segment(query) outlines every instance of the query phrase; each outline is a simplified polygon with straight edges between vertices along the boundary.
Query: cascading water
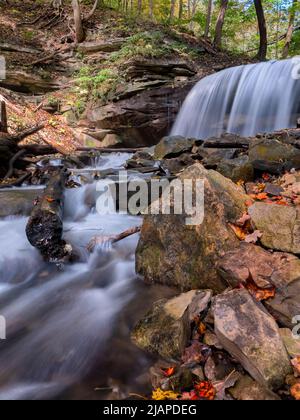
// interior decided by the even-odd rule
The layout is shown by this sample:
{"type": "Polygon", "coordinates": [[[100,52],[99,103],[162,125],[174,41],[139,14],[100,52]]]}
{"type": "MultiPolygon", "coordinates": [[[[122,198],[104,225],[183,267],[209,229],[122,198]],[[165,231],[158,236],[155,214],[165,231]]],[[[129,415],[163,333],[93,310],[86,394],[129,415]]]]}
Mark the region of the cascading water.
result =
{"type": "MultiPolygon", "coordinates": [[[[105,398],[109,391],[105,390],[112,379],[120,382],[120,386],[135,392],[134,384],[143,369],[148,370],[150,361],[132,345],[129,338],[131,329],[139,313],[144,313],[145,307],[165,293],[160,289],[150,291],[135,275],[135,252],[138,236],[132,236],[113,246],[107,242],[96,248],[90,255],[86,246],[95,235],[110,236],[140,224],[141,218],[116,214],[103,217],[96,212],[96,183],[92,182],[76,189],[66,190],[65,198],[64,237],[76,250],[81,259],[75,264],[67,265],[60,270],[44,262],[39,254],[28,242],[25,235],[26,217],[8,217],[0,219],[0,314],[6,318],[7,340],[0,340],[0,399],[37,399],[54,398],[64,393],[65,398],[85,398],[105,398]],[[95,395],[94,387],[105,387],[95,395]],[[93,372],[93,379],[84,379],[93,372]],[[139,299],[135,299],[138,290],[139,299]]],[[[102,161],[104,167],[118,168],[122,167],[129,155],[112,154],[102,161]]]]}
{"type": "Polygon", "coordinates": [[[237,134],[244,136],[251,136],[263,132],[271,132],[279,129],[295,127],[297,119],[300,114],[300,80],[295,77],[295,64],[291,59],[281,61],[274,61],[226,69],[203,79],[195,86],[185,101],[173,128],[171,134],[194,138],[204,139],[215,136],[219,136],[225,132],[237,134]]]}

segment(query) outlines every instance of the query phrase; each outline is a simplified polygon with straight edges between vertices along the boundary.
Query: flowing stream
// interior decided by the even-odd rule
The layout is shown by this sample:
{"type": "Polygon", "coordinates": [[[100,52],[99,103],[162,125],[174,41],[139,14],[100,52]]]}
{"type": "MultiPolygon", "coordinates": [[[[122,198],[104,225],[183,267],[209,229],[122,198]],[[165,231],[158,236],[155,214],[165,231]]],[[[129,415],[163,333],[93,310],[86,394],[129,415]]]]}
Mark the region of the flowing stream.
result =
{"type": "Polygon", "coordinates": [[[225,132],[239,134],[243,136],[251,136],[263,132],[272,132],[279,129],[295,127],[300,114],[300,82],[299,65],[292,60],[281,60],[230,68],[202,79],[192,90],[185,101],[172,130],[172,135],[181,135],[187,137],[202,139],[220,135],[225,132]]]}
{"type": "MultiPolygon", "coordinates": [[[[130,329],[153,301],[164,295],[169,295],[170,291],[159,287],[149,288],[135,275],[135,252],[138,236],[132,236],[113,246],[108,242],[99,247],[90,255],[85,247],[95,235],[111,235],[141,224],[141,218],[117,214],[102,217],[95,211],[96,183],[90,183],[80,188],[65,190],[64,238],[74,246],[80,256],[79,262],[61,268],[45,263],[35,249],[30,246],[25,235],[26,217],[8,217],[0,219],[0,314],[5,317],[7,325],[7,340],[0,340],[0,399],[89,398],[122,398],[129,392],[140,392],[150,384],[145,375],[152,361],[130,343],[130,329]]],[[[96,168],[120,168],[129,155],[113,154],[96,162],[96,168]]]]}

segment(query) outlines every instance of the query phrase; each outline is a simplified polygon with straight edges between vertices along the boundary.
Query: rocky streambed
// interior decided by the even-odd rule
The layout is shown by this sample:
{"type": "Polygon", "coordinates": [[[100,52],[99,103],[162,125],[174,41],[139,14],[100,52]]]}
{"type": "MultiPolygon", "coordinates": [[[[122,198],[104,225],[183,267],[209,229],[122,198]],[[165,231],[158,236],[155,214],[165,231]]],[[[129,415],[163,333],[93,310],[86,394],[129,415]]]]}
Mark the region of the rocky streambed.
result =
{"type": "Polygon", "coordinates": [[[266,400],[299,398],[299,373],[300,350],[299,323],[300,306],[299,291],[300,284],[299,231],[300,130],[285,130],[277,133],[249,138],[225,135],[220,139],[210,139],[204,142],[180,137],[165,138],[155,147],[154,155],[168,174],[175,174],[181,179],[204,180],[204,219],[202,224],[186,227],[184,215],[145,215],[137,251],[137,270],[149,284],[160,284],[176,287],[182,294],[173,299],[158,301],[137,325],[132,334],[133,341],[143,349],[162,358],[151,370],[154,399],[249,399],[266,400]]]}

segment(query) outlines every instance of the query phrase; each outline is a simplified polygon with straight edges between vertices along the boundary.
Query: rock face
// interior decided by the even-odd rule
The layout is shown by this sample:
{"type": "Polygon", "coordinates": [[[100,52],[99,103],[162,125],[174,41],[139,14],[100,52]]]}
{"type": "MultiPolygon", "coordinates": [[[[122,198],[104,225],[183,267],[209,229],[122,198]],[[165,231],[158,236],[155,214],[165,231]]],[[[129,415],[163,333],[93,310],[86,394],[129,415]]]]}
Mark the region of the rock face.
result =
{"type": "Polygon", "coordinates": [[[132,338],[136,345],[146,351],[158,355],[166,359],[180,358],[190,338],[191,332],[191,320],[198,314],[206,309],[211,299],[212,295],[212,291],[199,291],[193,290],[167,301],[161,300],[154,304],[153,308],[136,326],[132,334],[132,338]]]}
{"type": "Polygon", "coordinates": [[[276,287],[276,293],[275,297],[266,301],[265,304],[270,312],[279,320],[281,324],[291,328],[294,326],[292,322],[293,318],[300,313],[300,260],[293,255],[279,252],[272,253],[265,250],[258,246],[244,243],[241,243],[240,247],[227,253],[220,261],[218,265],[220,274],[230,286],[235,287],[247,280],[250,272],[255,282],[259,287],[264,288],[272,285],[276,287]]]}
{"type": "Polygon", "coordinates": [[[154,153],[154,158],[158,160],[164,159],[166,158],[175,157],[185,152],[188,152],[192,150],[194,143],[192,139],[188,139],[184,137],[180,136],[169,136],[164,138],[156,145],[154,153]]]}
{"type": "Polygon", "coordinates": [[[241,189],[231,181],[213,170],[205,170],[201,164],[195,164],[182,173],[180,178],[183,182],[185,179],[204,180],[204,219],[202,224],[191,226],[186,226],[186,215],[145,215],[141,235],[137,251],[137,272],[143,275],[147,283],[160,283],[178,288],[183,291],[199,288],[209,288],[216,292],[223,291],[226,286],[216,268],[217,261],[228,251],[238,246],[239,242],[232,230],[228,225],[228,221],[234,222],[239,219],[245,210],[245,204],[249,197],[243,193],[241,189]]]}
{"type": "Polygon", "coordinates": [[[261,240],[262,244],[266,247],[272,249],[296,254],[300,254],[300,215],[299,210],[295,207],[282,206],[263,203],[256,203],[249,208],[249,213],[256,228],[263,233],[261,240]]]}
{"type": "Polygon", "coordinates": [[[261,304],[255,301],[246,290],[241,289],[231,291],[218,296],[214,300],[213,305],[213,309],[215,321],[215,333],[226,350],[237,359],[256,381],[262,385],[270,389],[277,389],[284,384],[286,376],[291,373],[291,367],[289,357],[280,336],[278,327],[274,319],[269,315],[261,304]]]}
{"type": "Polygon", "coordinates": [[[246,401],[277,401],[281,399],[278,396],[255,381],[249,376],[245,375],[240,378],[234,387],[229,390],[230,394],[237,400],[246,401]]]}
{"type": "Polygon", "coordinates": [[[189,81],[175,83],[167,83],[163,86],[158,88],[146,89],[127,99],[123,99],[104,106],[94,107],[88,111],[86,116],[97,128],[114,130],[112,131],[121,138],[124,147],[139,147],[152,145],[157,143],[170,130],[182,103],[195,82],[189,81]]]}

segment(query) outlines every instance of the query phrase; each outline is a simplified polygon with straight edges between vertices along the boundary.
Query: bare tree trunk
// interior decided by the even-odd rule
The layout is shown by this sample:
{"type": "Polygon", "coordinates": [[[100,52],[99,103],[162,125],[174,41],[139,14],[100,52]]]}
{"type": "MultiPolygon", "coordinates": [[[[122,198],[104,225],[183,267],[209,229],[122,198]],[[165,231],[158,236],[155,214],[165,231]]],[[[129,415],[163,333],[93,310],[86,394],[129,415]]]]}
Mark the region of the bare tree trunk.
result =
{"type": "Polygon", "coordinates": [[[225,17],[229,2],[229,0],[222,0],[221,2],[221,6],[216,25],[214,43],[215,48],[220,49],[221,49],[222,43],[222,36],[225,17]]]}
{"type": "Polygon", "coordinates": [[[6,104],[4,101],[0,101],[0,133],[8,133],[7,119],[6,104]]]}
{"type": "Polygon", "coordinates": [[[176,4],[176,0],[171,0],[170,15],[170,21],[173,21],[175,16],[175,10],[176,4]]]}
{"type": "Polygon", "coordinates": [[[208,5],[206,21],[206,25],[204,35],[206,37],[210,36],[209,35],[210,28],[212,15],[213,4],[213,0],[208,0],[208,5]]]}
{"type": "Polygon", "coordinates": [[[257,56],[257,57],[260,61],[264,61],[266,60],[268,45],[267,29],[264,11],[263,7],[262,2],[261,0],[254,0],[258,23],[260,36],[260,43],[259,50],[257,56]]]}
{"type": "Polygon", "coordinates": [[[99,0],[95,0],[93,7],[91,11],[84,19],[84,20],[88,20],[93,16],[97,9],[99,4],[99,0]]]}
{"type": "Polygon", "coordinates": [[[293,34],[293,28],[295,20],[296,12],[296,6],[298,2],[298,0],[293,0],[293,5],[290,12],[289,24],[284,47],[282,56],[283,58],[287,58],[288,56],[291,43],[293,34]]]}
{"type": "Polygon", "coordinates": [[[84,32],[82,18],[81,14],[81,10],[79,2],[79,0],[72,0],[72,4],[74,15],[75,28],[76,42],[79,43],[83,42],[85,38],[85,34],[84,32]]]}
{"type": "Polygon", "coordinates": [[[154,0],[149,0],[149,16],[152,21],[154,18],[154,0]]]}

